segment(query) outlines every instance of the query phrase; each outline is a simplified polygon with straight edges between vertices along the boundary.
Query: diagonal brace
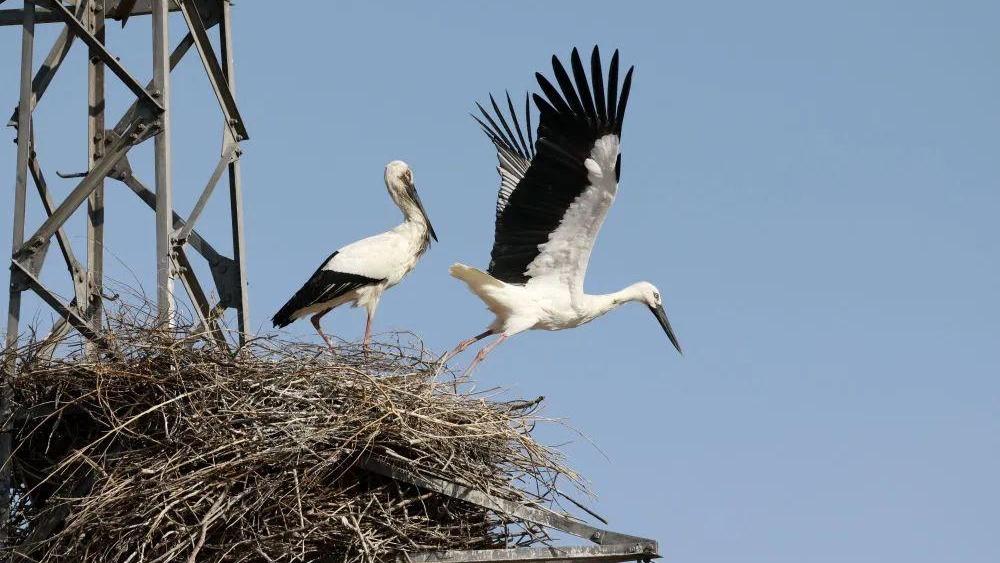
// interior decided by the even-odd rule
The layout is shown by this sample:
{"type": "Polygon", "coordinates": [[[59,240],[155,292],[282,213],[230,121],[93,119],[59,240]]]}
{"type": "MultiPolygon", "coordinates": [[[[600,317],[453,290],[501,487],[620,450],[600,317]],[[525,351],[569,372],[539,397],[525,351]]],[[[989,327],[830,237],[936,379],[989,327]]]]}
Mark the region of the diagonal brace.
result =
{"type": "Polygon", "coordinates": [[[41,248],[69,218],[72,214],[90,195],[114,166],[153,126],[149,123],[141,119],[131,123],[125,130],[125,134],[117,137],[104,155],[87,174],[77,187],[73,189],[65,199],[43,223],[31,238],[13,254],[16,259],[28,258],[41,248]]]}
{"type": "Polygon", "coordinates": [[[205,24],[199,13],[195,0],[181,0],[182,11],[208,76],[209,80],[219,102],[226,121],[227,126],[233,129],[237,140],[244,140],[248,138],[248,134],[229,84],[209,39],[205,24]]]}
{"type": "Polygon", "coordinates": [[[175,237],[177,244],[183,244],[189,236],[206,205],[211,195],[219,180],[229,164],[237,157],[239,149],[235,143],[227,143],[223,150],[223,154],[206,185],[196,204],[183,226],[175,232],[175,237]]]}
{"type": "Polygon", "coordinates": [[[589,540],[599,545],[639,545],[644,552],[656,557],[658,548],[656,541],[593,527],[578,520],[566,517],[551,511],[532,507],[516,502],[495,497],[473,488],[439,478],[418,474],[409,470],[381,462],[372,456],[358,463],[361,467],[374,473],[414,485],[428,490],[547,527],[557,529],[589,540]]]}
{"type": "Polygon", "coordinates": [[[141,100],[152,108],[157,113],[161,113],[165,110],[154,97],[147,91],[138,82],[107,49],[72,13],[57,0],[46,0],[49,6],[81,40],[85,42],[118,78],[141,100]]]}
{"type": "MultiPolygon", "coordinates": [[[[69,240],[61,227],[56,230],[55,236],[72,279],[77,299],[81,300],[85,299],[85,287],[86,273],[81,263],[76,259],[69,240]]],[[[32,176],[42,204],[47,216],[51,216],[53,212],[53,204],[40,166],[32,142],[32,148],[29,160],[29,170],[32,176]]]]}
{"type": "Polygon", "coordinates": [[[194,303],[196,313],[199,318],[200,326],[207,330],[216,344],[222,349],[229,349],[228,344],[215,318],[216,309],[211,306],[203,289],[183,248],[178,248],[176,252],[175,265],[183,285],[194,303]]]}
{"type": "Polygon", "coordinates": [[[76,309],[65,304],[53,293],[45,287],[37,277],[27,267],[17,260],[12,260],[12,275],[22,278],[23,283],[33,290],[44,301],[49,305],[61,316],[65,319],[85,337],[89,340],[99,343],[103,342],[102,337],[90,325],[76,309]]]}
{"type": "MultiPolygon", "coordinates": [[[[236,307],[239,300],[238,268],[234,260],[221,254],[199,235],[197,231],[192,230],[185,241],[189,245],[205,258],[210,268],[220,299],[218,305],[224,308],[236,307]]],[[[127,165],[127,161],[123,159],[122,164],[112,177],[124,183],[151,208],[155,210],[155,194],[133,175],[127,165]]],[[[185,222],[175,211],[173,217],[173,224],[175,229],[183,229],[185,222]]]]}
{"type": "MultiPolygon", "coordinates": [[[[48,55],[32,81],[31,110],[33,111],[55,75],[68,53],[75,37],[66,26],[54,43],[48,55]]],[[[85,13],[90,0],[81,0],[77,7],[75,17],[80,20],[85,13]]],[[[7,125],[16,127],[18,107],[16,107],[7,125]]]]}

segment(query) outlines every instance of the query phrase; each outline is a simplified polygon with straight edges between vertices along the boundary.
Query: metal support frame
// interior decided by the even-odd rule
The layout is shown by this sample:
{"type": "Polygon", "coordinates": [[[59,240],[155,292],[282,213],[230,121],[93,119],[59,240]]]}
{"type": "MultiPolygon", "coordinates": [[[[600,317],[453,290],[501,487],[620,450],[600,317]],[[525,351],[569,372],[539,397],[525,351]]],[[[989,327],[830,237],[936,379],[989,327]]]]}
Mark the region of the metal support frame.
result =
{"type": "MultiPolygon", "coordinates": [[[[230,295],[230,305],[236,309],[240,339],[240,345],[244,344],[244,336],[250,326],[247,278],[242,189],[239,157],[241,153],[239,146],[240,137],[226,139],[236,145],[235,158],[229,163],[228,172],[231,218],[232,246],[234,250],[234,270],[230,275],[230,279],[234,280],[230,295]]],[[[222,59],[222,70],[231,93],[235,94],[235,79],[233,53],[232,32],[231,5],[229,1],[223,0],[219,31],[222,59]]],[[[249,138],[244,129],[243,139],[249,138]]],[[[231,133],[232,129],[226,129],[225,134],[231,133]]]]}
{"type": "MultiPolygon", "coordinates": [[[[11,275],[5,345],[10,348],[20,345],[22,293],[30,290],[60,316],[38,348],[39,355],[50,356],[63,335],[73,328],[85,338],[87,353],[95,353],[104,348],[102,333],[104,269],[105,179],[110,178],[125,184],[155,211],[158,309],[162,322],[170,324],[175,316],[174,280],[179,280],[191,302],[199,324],[193,331],[219,347],[230,347],[219,321],[226,309],[235,309],[239,331],[236,338],[241,346],[249,326],[241,189],[239,172],[240,142],[249,136],[235,100],[229,0],[24,0],[22,8],[0,9],[0,26],[20,25],[22,32],[19,100],[8,125],[17,129],[17,154],[14,190],[11,275]],[[186,221],[174,210],[171,153],[170,73],[190,49],[195,46],[219,105],[222,136],[220,156],[186,221]],[[60,201],[54,201],[37,154],[32,115],[76,42],[87,48],[87,171],[59,176],[80,178],[77,185],[60,201]],[[136,15],[152,15],[152,78],[144,87],[108,49],[106,22],[110,19],[125,22],[136,15]],[[233,257],[225,256],[208,243],[194,228],[224,174],[228,176],[233,257]],[[46,286],[40,272],[54,238],[73,284],[73,298],[62,298],[46,286]],[[106,69],[136,97],[114,126],[108,129],[105,92],[106,69]],[[153,191],[132,175],[127,155],[132,148],[154,138],[153,191]],[[33,73],[35,25],[49,23],[63,26],[37,73],[33,73]],[[65,230],[65,223],[86,204],[86,257],[78,259],[65,230]],[[186,247],[191,247],[206,260],[219,300],[213,303],[189,259],[186,247]],[[34,182],[44,215],[40,225],[26,229],[27,182],[34,182]],[[168,29],[170,12],[180,12],[188,33],[170,50],[168,29]],[[220,50],[213,48],[207,31],[219,24],[220,50]]],[[[0,519],[9,509],[11,436],[7,425],[0,428],[0,519]]],[[[0,421],[11,420],[9,377],[18,367],[4,364],[0,384],[0,421]]]]}
{"type": "Polygon", "coordinates": [[[515,561],[524,562],[545,561],[560,562],[583,561],[619,562],[630,561],[648,561],[660,557],[657,541],[594,527],[580,520],[562,515],[552,511],[493,496],[465,485],[432,476],[423,475],[376,458],[370,457],[360,461],[359,465],[367,471],[444,495],[545,527],[557,529],[593,542],[596,546],[585,546],[526,548],[410,553],[400,558],[401,562],[442,563],[475,563],[491,561],[515,561]]]}
{"type": "MultiPolygon", "coordinates": [[[[31,130],[32,64],[35,29],[35,0],[25,0],[22,21],[22,36],[17,140],[18,144],[16,166],[12,248],[14,252],[20,247],[24,237],[28,162],[30,154],[29,142],[31,130]]],[[[11,392],[9,381],[17,367],[9,361],[3,368],[4,381],[0,387],[0,422],[3,426],[0,436],[0,518],[9,514],[11,503],[11,463],[12,444],[9,425],[11,392]]],[[[12,271],[8,308],[6,343],[8,347],[17,344],[21,305],[21,289],[14,283],[12,271]]],[[[6,540],[6,530],[0,530],[0,541],[6,540]]]]}
{"type": "MultiPolygon", "coordinates": [[[[77,302],[83,304],[90,325],[94,331],[100,331],[102,322],[103,302],[104,186],[103,177],[87,201],[87,266],[86,295],[77,294],[77,302]]],[[[88,169],[92,168],[103,155],[105,144],[105,110],[104,63],[100,61],[94,49],[90,49],[88,64],[88,169]]],[[[102,46],[105,42],[105,20],[106,16],[104,0],[91,0],[88,22],[88,28],[102,46]]],[[[86,9],[87,0],[82,0],[78,6],[86,9]]],[[[89,343],[87,351],[92,351],[89,343]]]]}
{"type": "MultiPolygon", "coordinates": [[[[74,299],[55,307],[63,319],[51,331],[55,337],[80,319],[87,319],[91,327],[87,334],[100,335],[102,313],[104,213],[104,179],[109,176],[123,181],[156,210],[157,301],[163,322],[173,319],[174,304],[173,281],[180,278],[201,320],[221,334],[215,321],[224,309],[236,308],[240,345],[249,326],[241,190],[239,173],[240,141],[248,137],[233,94],[232,51],[229,1],[221,0],[70,0],[70,9],[57,0],[39,0],[20,10],[0,10],[0,24],[9,24],[14,11],[25,20],[30,10],[34,22],[62,22],[65,26],[36,75],[30,81],[30,59],[22,74],[22,95],[15,113],[18,128],[29,139],[18,146],[29,155],[19,159],[19,180],[15,187],[15,231],[13,239],[10,319],[19,316],[21,291],[31,288],[50,304],[57,298],[38,278],[51,240],[55,236],[73,281],[74,299]],[[169,74],[192,46],[196,47],[220,106],[223,124],[223,146],[219,160],[187,221],[179,219],[173,209],[170,153],[169,74]],[[88,171],[60,177],[81,177],[77,186],[58,204],[53,204],[35,153],[30,118],[77,36],[88,47],[88,171]],[[105,46],[105,22],[108,17],[125,21],[130,14],[153,14],[153,79],[143,88],[105,46]],[[234,255],[231,259],[216,251],[193,230],[223,174],[228,171],[234,255]],[[137,97],[112,130],[105,130],[104,69],[109,68],[137,97]],[[132,177],[126,156],[131,148],[154,137],[154,193],[132,177]],[[87,201],[87,256],[85,268],[75,259],[63,229],[65,222],[87,201]],[[27,171],[32,175],[47,215],[41,225],[25,240],[23,212],[27,171]],[[188,243],[207,259],[220,300],[212,306],[182,250],[188,243]],[[168,15],[171,10],[181,11],[188,26],[187,34],[168,55],[168,15]],[[217,56],[206,31],[219,23],[221,53],[217,56]]],[[[19,323],[8,322],[8,344],[17,343],[19,323]]],[[[29,59],[34,41],[27,48],[29,59]]]]}
{"type": "MultiPolygon", "coordinates": [[[[154,139],[154,162],[156,197],[156,212],[155,221],[156,243],[157,298],[159,322],[170,325],[173,321],[175,307],[173,291],[173,251],[171,222],[173,210],[172,177],[170,139],[170,113],[165,111],[161,118],[159,130],[154,139]]],[[[153,30],[153,62],[154,72],[152,96],[163,103],[163,107],[168,108],[170,93],[168,43],[169,42],[167,0],[153,0],[152,22],[153,30]]]]}

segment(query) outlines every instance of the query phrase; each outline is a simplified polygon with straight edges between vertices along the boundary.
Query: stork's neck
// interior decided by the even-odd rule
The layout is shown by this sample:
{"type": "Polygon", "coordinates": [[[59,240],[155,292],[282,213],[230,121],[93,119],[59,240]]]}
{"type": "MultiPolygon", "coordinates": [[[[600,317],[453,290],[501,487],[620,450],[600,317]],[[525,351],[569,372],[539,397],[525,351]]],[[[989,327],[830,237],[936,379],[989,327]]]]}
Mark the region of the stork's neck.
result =
{"type": "Polygon", "coordinates": [[[585,303],[588,310],[588,315],[591,319],[599,317],[607,313],[623,304],[634,301],[643,301],[642,294],[639,288],[639,284],[633,284],[619,291],[607,294],[595,295],[585,295],[585,303]]]}
{"type": "Polygon", "coordinates": [[[417,255],[421,255],[426,250],[430,243],[429,227],[426,219],[418,209],[411,213],[404,212],[404,221],[392,230],[405,236],[410,242],[412,249],[417,255]]]}
{"type": "Polygon", "coordinates": [[[413,224],[426,231],[427,229],[427,220],[423,213],[417,206],[411,203],[407,203],[400,206],[405,221],[413,224]]]}

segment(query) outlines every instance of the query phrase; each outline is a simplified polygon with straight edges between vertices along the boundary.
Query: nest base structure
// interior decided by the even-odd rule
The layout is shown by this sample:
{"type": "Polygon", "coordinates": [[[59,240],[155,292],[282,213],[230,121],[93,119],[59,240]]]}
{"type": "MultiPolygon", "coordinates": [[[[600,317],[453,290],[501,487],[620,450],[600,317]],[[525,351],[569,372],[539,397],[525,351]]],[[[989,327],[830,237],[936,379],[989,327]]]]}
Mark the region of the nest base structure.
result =
{"type": "Polygon", "coordinates": [[[477,392],[472,384],[444,372],[414,338],[402,335],[370,352],[346,345],[335,357],[324,347],[270,338],[254,339],[237,351],[215,346],[202,335],[185,335],[183,329],[151,329],[131,315],[112,318],[102,351],[86,353],[79,337],[59,346],[64,352],[52,358],[50,342],[36,342],[4,353],[3,362],[12,390],[14,415],[6,422],[13,435],[14,506],[5,528],[5,554],[15,561],[393,561],[453,563],[491,561],[646,561],[659,556],[656,541],[593,527],[563,507],[561,486],[583,487],[580,477],[565,465],[561,453],[534,441],[540,401],[500,400],[498,391],[477,392]],[[591,546],[556,547],[547,531],[555,529],[593,541],[591,546]]]}

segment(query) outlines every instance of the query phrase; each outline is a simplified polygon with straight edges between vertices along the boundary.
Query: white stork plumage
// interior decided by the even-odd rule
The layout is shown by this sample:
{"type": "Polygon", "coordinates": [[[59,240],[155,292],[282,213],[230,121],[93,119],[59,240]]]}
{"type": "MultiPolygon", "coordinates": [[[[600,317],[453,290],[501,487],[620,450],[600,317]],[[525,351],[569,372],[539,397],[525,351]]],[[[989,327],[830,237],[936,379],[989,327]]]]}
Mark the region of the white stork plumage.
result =
{"type": "Polygon", "coordinates": [[[430,244],[430,238],[438,241],[415,186],[411,169],[404,161],[393,161],[386,165],[384,179],[390,196],[403,213],[404,222],[391,230],[350,244],[332,253],[293,296],[272,318],[275,327],[284,327],[304,316],[311,315],[311,323],[333,352],[336,348],[320,326],[321,317],[336,307],[349,302],[368,309],[364,341],[366,350],[370,344],[372,319],[383,292],[398,283],[411,271],[430,244]]]}
{"type": "Polygon", "coordinates": [[[497,149],[501,182],[496,211],[495,240],[487,273],[462,264],[454,264],[449,271],[485,303],[495,318],[486,331],[463,342],[442,358],[442,363],[485,337],[496,334],[500,337],[480,350],[467,369],[472,370],[488,353],[510,336],[531,329],[560,330],[579,326],[633,300],[648,305],[677,351],[682,350],[666,316],[659,290],[649,282],[640,282],[608,295],[584,294],[584,278],[595,239],[617,192],[620,169],[620,136],[634,68],[629,68],[618,93],[619,54],[616,50],[610,62],[606,93],[599,51],[595,46],[591,58],[591,73],[589,81],[577,49],[571,55],[572,79],[555,55],[551,60],[558,89],[540,73],[535,74],[544,96],[532,96],[539,113],[537,140],[532,141],[530,104],[525,101],[526,141],[509,95],[507,101],[511,125],[491,95],[493,115],[477,103],[484,121],[473,115],[497,149]]]}

